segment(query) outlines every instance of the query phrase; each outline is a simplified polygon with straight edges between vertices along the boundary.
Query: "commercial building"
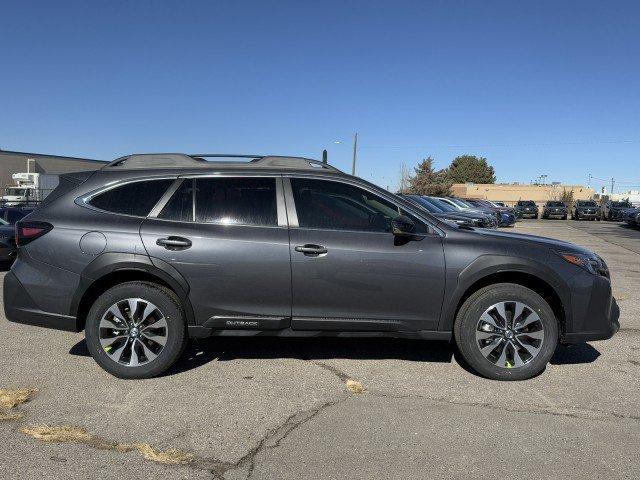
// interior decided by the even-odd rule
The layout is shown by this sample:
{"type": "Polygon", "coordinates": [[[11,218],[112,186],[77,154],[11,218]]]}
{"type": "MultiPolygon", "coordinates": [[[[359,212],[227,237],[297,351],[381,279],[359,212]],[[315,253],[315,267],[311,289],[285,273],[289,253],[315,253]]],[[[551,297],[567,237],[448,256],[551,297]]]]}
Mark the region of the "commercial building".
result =
{"type": "Polygon", "coordinates": [[[593,199],[596,190],[579,185],[570,185],[554,184],[550,185],[512,184],[484,184],[466,183],[464,184],[453,184],[452,191],[455,196],[462,198],[475,198],[503,202],[508,206],[514,206],[518,200],[533,200],[540,206],[550,200],[562,200],[563,196],[570,192],[573,192],[573,200],[582,200],[593,199]]]}
{"type": "Polygon", "coordinates": [[[85,170],[95,170],[101,168],[106,162],[98,160],[52,155],[33,153],[19,152],[0,150],[0,187],[3,193],[5,187],[14,183],[12,180],[12,174],[23,172],[30,172],[52,174],[60,174],[85,170]]]}

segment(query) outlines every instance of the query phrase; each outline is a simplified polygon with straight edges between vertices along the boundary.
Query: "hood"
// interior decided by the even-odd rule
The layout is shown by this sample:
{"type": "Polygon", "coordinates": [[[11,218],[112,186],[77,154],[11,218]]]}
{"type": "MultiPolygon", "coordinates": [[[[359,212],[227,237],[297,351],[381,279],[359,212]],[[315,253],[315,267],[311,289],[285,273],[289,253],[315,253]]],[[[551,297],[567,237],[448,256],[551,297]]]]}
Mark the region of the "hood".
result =
{"type": "Polygon", "coordinates": [[[498,237],[506,240],[524,242],[537,245],[542,247],[546,247],[555,250],[585,254],[591,256],[594,254],[589,250],[571,243],[550,238],[518,233],[511,233],[494,230],[476,230],[476,233],[482,235],[488,235],[494,237],[498,237]]]}

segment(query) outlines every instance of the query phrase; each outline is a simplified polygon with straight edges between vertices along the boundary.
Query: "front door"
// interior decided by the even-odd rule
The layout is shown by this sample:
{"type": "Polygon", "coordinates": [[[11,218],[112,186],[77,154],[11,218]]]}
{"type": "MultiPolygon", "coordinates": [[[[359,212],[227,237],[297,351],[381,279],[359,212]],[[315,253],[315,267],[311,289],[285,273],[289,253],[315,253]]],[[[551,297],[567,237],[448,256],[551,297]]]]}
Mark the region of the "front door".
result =
{"type": "Polygon", "coordinates": [[[186,179],[156,216],[145,220],[141,228],[141,235],[144,245],[153,261],[165,261],[172,265],[189,283],[189,294],[197,323],[219,329],[275,329],[288,327],[291,314],[291,279],[288,230],[283,206],[278,206],[281,178],[276,176],[256,177],[239,176],[235,177],[202,177],[186,179]]]}
{"type": "Polygon", "coordinates": [[[290,227],[293,302],[292,313],[292,328],[310,330],[393,331],[437,330],[446,279],[442,239],[433,229],[413,215],[417,231],[423,235],[421,240],[404,241],[391,234],[391,219],[401,214],[411,215],[377,193],[346,182],[315,178],[294,178],[285,179],[290,227]]]}

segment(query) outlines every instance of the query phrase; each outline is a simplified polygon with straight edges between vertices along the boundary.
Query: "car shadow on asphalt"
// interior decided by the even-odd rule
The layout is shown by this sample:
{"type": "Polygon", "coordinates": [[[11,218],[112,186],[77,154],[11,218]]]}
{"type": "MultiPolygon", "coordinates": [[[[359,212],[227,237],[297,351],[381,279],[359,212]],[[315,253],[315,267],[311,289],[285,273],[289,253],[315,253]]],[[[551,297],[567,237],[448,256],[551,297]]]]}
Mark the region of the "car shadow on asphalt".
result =
{"type": "MultiPolygon", "coordinates": [[[[452,344],[448,342],[395,339],[320,338],[286,339],[271,337],[213,337],[204,339],[193,339],[178,362],[163,375],[168,376],[198,368],[212,361],[231,361],[241,359],[280,359],[284,358],[317,361],[333,359],[373,360],[392,359],[436,363],[450,363],[454,357],[459,365],[472,374],[477,375],[462,359],[452,344]]],[[[593,363],[600,355],[599,351],[587,343],[567,346],[558,346],[550,362],[554,365],[568,365],[593,363]]],[[[69,354],[77,356],[91,356],[83,339],[70,349],[69,354]]]]}

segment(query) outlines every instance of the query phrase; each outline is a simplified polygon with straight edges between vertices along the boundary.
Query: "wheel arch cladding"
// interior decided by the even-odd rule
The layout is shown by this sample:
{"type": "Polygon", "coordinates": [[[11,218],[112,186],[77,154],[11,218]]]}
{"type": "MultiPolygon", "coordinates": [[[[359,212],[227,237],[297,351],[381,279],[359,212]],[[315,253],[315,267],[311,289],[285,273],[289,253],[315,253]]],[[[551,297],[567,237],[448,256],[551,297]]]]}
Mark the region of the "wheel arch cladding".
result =
{"type": "Polygon", "coordinates": [[[141,255],[117,254],[104,254],[100,257],[107,256],[111,258],[103,260],[99,257],[87,267],[83,273],[80,286],[73,300],[71,314],[77,316],[78,328],[83,329],[86,321],[86,317],[92,305],[99,296],[112,287],[125,282],[134,281],[143,281],[161,285],[172,291],[178,298],[184,311],[188,326],[194,324],[194,316],[192,307],[188,297],[188,283],[176,272],[168,272],[152,263],[149,258],[141,255]]]}
{"type": "MultiPolygon", "coordinates": [[[[485,268],[474,269],[472,274],[468,267],[460,274],[458,283],[454,292],[447,303],[443,317],[441,330],[451,330],[460,309],[466,300],[475,292],[487,286],[498,283],[514,283],[528,288],[539,294],[551,307],[559,323],[559,330],[562,337],[564,333],[567,320],[570,316],[570,306],[569,289],[558,288],[563,283],[555,273],[550,274],[539,269],[520,264],[495,264],[485,268]]],[[[486,259],[481,263],[486,263],[486,259]]]]}

